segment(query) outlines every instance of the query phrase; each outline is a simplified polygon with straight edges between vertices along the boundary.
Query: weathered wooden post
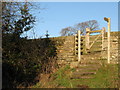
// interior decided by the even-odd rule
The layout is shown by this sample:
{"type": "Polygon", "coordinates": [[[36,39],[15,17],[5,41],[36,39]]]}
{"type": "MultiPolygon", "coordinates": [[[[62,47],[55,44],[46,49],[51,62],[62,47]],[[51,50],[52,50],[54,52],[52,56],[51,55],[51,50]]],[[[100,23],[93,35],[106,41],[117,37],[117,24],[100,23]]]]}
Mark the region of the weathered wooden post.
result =
{"type": "Polygon", "coordinates": [[[82,61],[81,60],[81,33],[79,29],[78,31],[78,62],[82,61]]]}
{"type": "Polygon", "coordinates": [[[75,36],[75,54],[77,57],[77,61],[80,62],[81,58],[81,35],[79,34],[81,34],[80,30],[78,30],[76,35],[75,36]]]}
{"type": "Polygon", "coordinates": [[[102,50],[104,50],[104,44],[105,32],[105,27],[103,27],[102,30],[101,34],[102,32],[102,50]]]}
{"type": "Polygon", "coordinates": [[[108,18],[108,63],[110,63],[110,30],[111,24],[110,26],[111,21],[110,23],[110,18],[108,18]]]}
{"type": "Polygon", "coordinates": [[[111,22],[110,18],[106,18],[105,16],[104,20],[107,21],[108,25],[108,32],[107,36],[108,42],[108,63],[110,63],[110,34],[111,26],[111,22]]]}
{"type": "Polygon", "coordinates": [[[85,42],[86,49],[89,50],[90,48],[90,36],[89,38],[90,34],[90,29],[88,28],[86,28],[86,31],[85,42]]]}

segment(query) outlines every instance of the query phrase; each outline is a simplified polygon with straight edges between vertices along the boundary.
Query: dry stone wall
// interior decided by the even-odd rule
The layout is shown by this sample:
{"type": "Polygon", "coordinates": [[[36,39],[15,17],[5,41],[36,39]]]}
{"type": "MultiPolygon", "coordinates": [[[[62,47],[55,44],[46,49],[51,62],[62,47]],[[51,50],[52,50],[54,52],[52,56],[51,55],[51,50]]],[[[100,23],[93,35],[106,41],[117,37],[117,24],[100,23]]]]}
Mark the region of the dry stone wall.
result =
{"type": "MultiPolygon", "coordinates": [[[[111,50],[110,53],[110,62],[113,63],[118,63],[119,56],[120,52],[120,47],[119,49],[120,43],[119,44],[120,37],[119,36],[120,32],[119,35],[117,32],[115,35],[115,31],[111,36],[110,41],[111,46],[110,49],[111,50]]],[[[107,41],[106,39],[104,43],[105,49],[106,50],[102,52],[102,57],[106,59],[107,59],[107,49],[108,43],[107,45],[107,41]]]]}
{"type": "Polygon", "coordinates": [[[74,57],[75,59],[74,48],[74,36],[63,36],[61,37],[49,38],[54,41],[55,41],[55,43],[57,50],[56,49],[57,57],[57,61],[59,65],[62,65],[69,64],[75,60],[74,57]]]}
{"type": "MultiPolygon", "coordinates": [[[[57,61],[59,65],[64,65],[69,64],[75,62],[76,62],[75,49],[75,37],[73,36],[60,36],[62,37],[57,37],[51,38],[49,39],[55,42],[55,45],[57,49],[56,51],[57,55],[57,61]]],[[[116,35],[111,35],[111,59],[110,59],[112,63],[118,63],[118,57],[120,50],[118,47],[120,46],[120,43],[118,42],[119,38],[119,35],[114,34],[116,35]]],[[[106,47],[104,51],[102,51],[101,56],[107,60],[107,47],[108,43],[107,45],[107,39],[104,43],[105,47],[106,47]]]]}
{"type": "Polygon", "coordinates": [[[119,46],[118,40],[118,36],[115,36],[111,38],[111,60],[114,64],[115,63],[117,62],[118,64],[118,57],[119,53],[117,52],[119,51],[118,44],[119,46]]]}

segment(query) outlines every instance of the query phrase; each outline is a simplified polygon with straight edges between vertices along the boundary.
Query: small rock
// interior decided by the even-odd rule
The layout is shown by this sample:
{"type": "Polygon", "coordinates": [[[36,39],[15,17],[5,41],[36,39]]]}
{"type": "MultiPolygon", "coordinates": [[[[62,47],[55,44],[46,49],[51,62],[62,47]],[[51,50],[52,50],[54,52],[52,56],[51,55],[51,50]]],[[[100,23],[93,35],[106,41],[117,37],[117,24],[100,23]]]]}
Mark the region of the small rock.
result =
{"type": "Polygon", "coordinates": [[[74,68],[78,66],[78,62],[71,62],[70,64],[70,68],[74,68]]]}
{"type": "Polygon", "coordinates": [[[84,85],[77,85],[77,87],[82,88],[90,88],[88,86],[84,85]]]}

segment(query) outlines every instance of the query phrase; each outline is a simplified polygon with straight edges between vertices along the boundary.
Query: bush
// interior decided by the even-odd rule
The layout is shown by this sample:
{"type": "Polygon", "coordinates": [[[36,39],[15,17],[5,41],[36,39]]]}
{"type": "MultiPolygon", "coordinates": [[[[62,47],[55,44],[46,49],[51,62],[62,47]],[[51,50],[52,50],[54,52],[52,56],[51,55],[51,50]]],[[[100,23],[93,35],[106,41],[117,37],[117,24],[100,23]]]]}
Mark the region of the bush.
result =
{"type": "Polygon", "coordinates": [[[3,51],[2,55],[3,63],[3,88],[10,88],[16,87],[21,84],[23,86],[27,87],[29,85],[34,84],[38,81],[34,79],[39,75],[37,74],[44,73],[50,73],[52,72],[52,68],[55,68],[54,63],[56,62],[55,60],[56,52],[56,48],[54,42],[49,39],[50,38],[35,40],[27,40],[26,38],[22,38],[15,36],[11,34],[4,34],[3,37],[3,46],[2,44],[3,51]]]}

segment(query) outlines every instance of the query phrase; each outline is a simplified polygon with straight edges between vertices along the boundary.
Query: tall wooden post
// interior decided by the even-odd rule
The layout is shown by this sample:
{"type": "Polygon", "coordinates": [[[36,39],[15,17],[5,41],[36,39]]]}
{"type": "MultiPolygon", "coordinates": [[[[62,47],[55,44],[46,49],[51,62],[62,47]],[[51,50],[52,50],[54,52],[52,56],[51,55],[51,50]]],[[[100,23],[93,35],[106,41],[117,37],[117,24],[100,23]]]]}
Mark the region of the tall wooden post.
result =
{"type": "Polygon", "coordinates": [[[86,50],[87,48],[89,51],[90,45],[90,36],[89,38],[90,34],[90,31],[89,33],[90,29],[88,28],[86,28],[86,32],[85,41],[86,50]]]}
{"type": "Polygon", "coordinates": [[[81,33],[79,29],[78,31],[78,62],[80,62],[81,58],[81,33]]]}
{"type": "Polygon", "coordinates": [[[108,38],[108,63],[110,63],[110,32],[111,28],[109,27],[111,27],[110,23],[111,25],[110,18],[108,18],[108,36],[107,34],[108,38]]]}
{"type": "Polygon", "coordinates": [[[110,34],[111,26],[111,22],[110,18],[108,18],[104,17],[104,20],[107,21],[108,25],[108,31],[107,35],[108,43],[108,63],[110,63],[110,34]]]}

